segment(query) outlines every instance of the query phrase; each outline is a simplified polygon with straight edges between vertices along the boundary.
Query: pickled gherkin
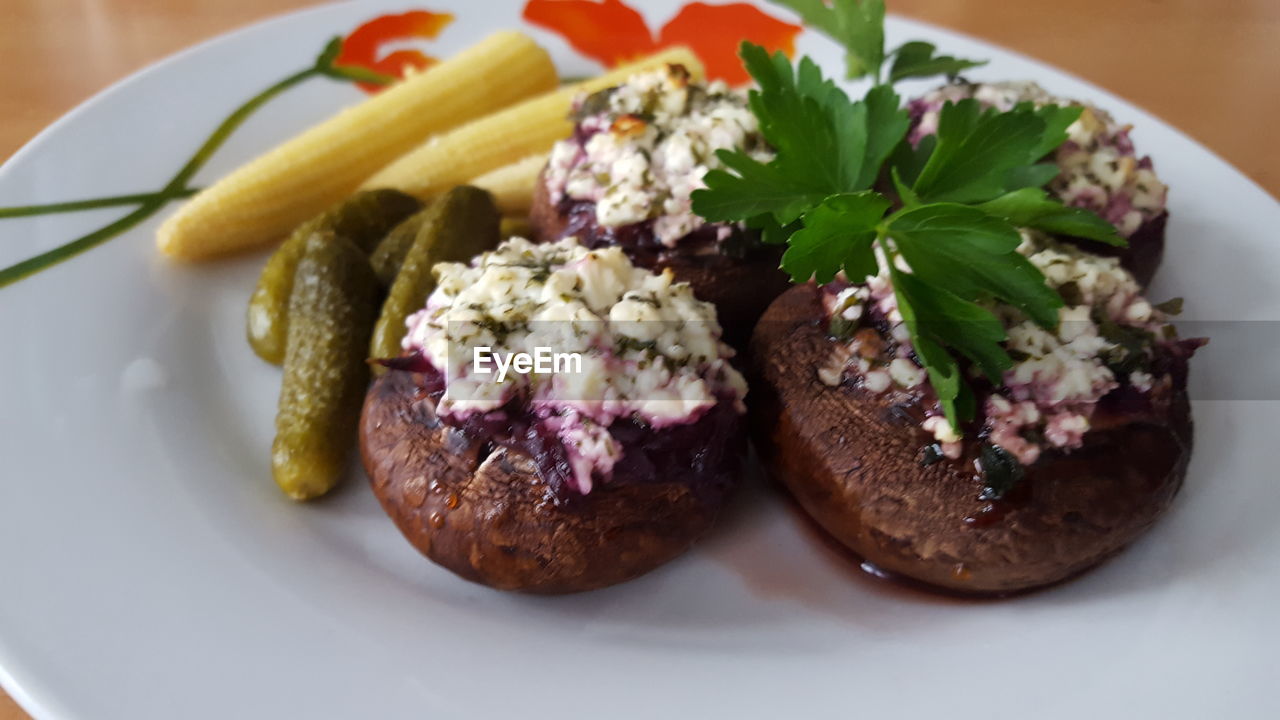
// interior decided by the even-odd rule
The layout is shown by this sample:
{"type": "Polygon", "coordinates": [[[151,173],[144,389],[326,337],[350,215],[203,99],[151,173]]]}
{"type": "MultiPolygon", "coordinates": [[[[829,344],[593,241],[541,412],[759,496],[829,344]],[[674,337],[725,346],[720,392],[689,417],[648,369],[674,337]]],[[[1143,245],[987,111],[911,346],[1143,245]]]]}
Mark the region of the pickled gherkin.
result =
{"type": "Polygon", "coordinates": [[[287,346],[272,455],[273,476],[280,487],[291,498],[302,500],[318,497],[331,490],[341,476],[355,437],[359,414],[368,381],[366,352],[381,289],[363,250],[347,239],[329,231],[317,231],[304,243],[287,309],[289,314],[287,346]]]}
{"type": "Polygon", "coordinates": [[[369,355],[374,358],[397,357],[401,352],[401,341],[406,332],[405,322],[411,314],[423,308],[426,300],[436,286],[432,269],[438,262],[466,262],[479,253],[495,248],[499,241],[500,216],[490,193],[474,187],[460,185],[433,201],[391,287],[374,330],[369,355]]]}
{"type": "Polygon", "coordinates": [[[388,287],[393,283],[406,255],[413,244],[429,213],[429,208],[417,212],[402,221],[385,236],[370,256],[370,263],[375,273],[384,286],[388,287]]]}
{"type": "Polygon", "coordinates": [[[392,189],[380,189],[358,193],[325,213],[299,226],[268,260],[249,303],[246,324],[249,343],[261,358],[277,365],[284,359],[288,325],[287,309],[296,269],[306,244],[314,236],[345,238],[366,253],[372,250],[386,234],[404,218],[420,208],[422,203],[412,197],[392,189]]]}
{"type": "Polygon", "coordinates": [[[532,237],[533,231],[530,221],[525,217],[502,217],[500,227],[500,236],[504,240],[517,236],[522,237],[532,237]]]}
{"type": "Polygon", "coordinates": [[[356,193],[321,216],[323,225],[332,230],[338,235],[351,241],[365,253],[371,253],[389,231],[410,215],[421,209],[422,203],[416,198],[394,189],[387,188],[370,190],[356,193]]]}

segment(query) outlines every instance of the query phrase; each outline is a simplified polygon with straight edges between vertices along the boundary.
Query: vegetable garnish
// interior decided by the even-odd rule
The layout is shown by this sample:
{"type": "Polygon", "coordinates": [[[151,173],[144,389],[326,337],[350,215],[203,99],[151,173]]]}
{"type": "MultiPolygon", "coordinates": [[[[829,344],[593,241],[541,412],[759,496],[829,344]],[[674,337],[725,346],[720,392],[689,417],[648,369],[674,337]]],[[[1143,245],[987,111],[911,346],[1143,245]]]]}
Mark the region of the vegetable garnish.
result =
{"type": "Polygon", "coordinates": [[[846,50],[846,79],[851,80],[868,77],[877,85],[884,84],[883,71],[886,61],[892,60],[887,79],[889,84],[903,79],[944,75],[953,76],[963,70],[984,65],[986,61],[965,60],[949,56],[935,55],[936,47],[930,43],[919,41],[908,42],[887,53],[884,49],[885,0],[835,0],[829,4],[824,0],[771,0],[777,4],[790,8],[801,16],[806,24],[824,33],[841,44],[846,50]]]}
{"type": "MultiPolygon", "coordinates": [[[[750,106],[776,156],[764,164],[739,151],[717,153],[727,169],[707,172],[704,189],[692,193],[692,210],[710,222],[739,222],[761,231],[764,243],[788,244],[781,266],[796,282],[830,282],[840,271],[853,283],[886,270],[893,285],[896,299],[917,355],[953,428],[974,416],[974,398],[962,371],[962,357],[998,386],[1013,362],[1003,346],[1005,328],[987,306],[996,301],[1018,308],[1043,328],[1056,328],[1063,300],[1034,265],[1018,252],[1021,227],[1125,246],[1112,225],[1089,210],[1064,206],[1041,189],[1059,172],[1055,163],[1042,161],[1068,138],[1066,130],[1082,113],[1077,107],[1019,105],[1007,112],[984,110],[973,98],[942,107],[937,133],[912,146],[906,138],[910,117],[890,85],[879,83],[883,61],[882,2],[786,0],[808,20],[838,38],[850,51],[850,75],[869,75],[878,82],[859,101],[853,101],[806,56],[793,68],[787,57],[744,42],[739,53],[759,88],[750,92],[750,106]]],[[[933,57],[933,51],[908,44],[898,49],[890,81],[930,67],[924,58],[945,71],[972,62],[933,57]]]]}

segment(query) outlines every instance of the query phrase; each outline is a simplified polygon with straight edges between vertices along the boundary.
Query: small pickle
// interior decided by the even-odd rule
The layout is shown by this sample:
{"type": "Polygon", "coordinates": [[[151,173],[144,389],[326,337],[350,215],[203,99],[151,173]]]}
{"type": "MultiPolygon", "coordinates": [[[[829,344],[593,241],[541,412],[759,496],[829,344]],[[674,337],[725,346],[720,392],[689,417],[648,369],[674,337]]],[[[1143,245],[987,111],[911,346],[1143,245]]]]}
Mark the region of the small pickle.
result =
{"type": "Polygon", "coordinates": [[[365,350],[377,310],[380,287],[363,251],[350,241],[331,232],[316,232],[306,241],[287,309],[290,316],[287,347],[272,454],[273,478],[288,497],[300,500],[315,498],[330,491],[342,475],[356,432],[357,423],[368,380],[365,350]]]}
{"type": "Polygon", "coordinates": [[[288,325],[287,309],[294,280],[294,273],[308,240],[319,232],[324,236],[337,236],[345,238],[368,253],[398,222],[421,207],[419,200],[395,190],[381,189],[361,192],[335,207],[298,227],[268,260],[249,303],[246,324],[249,343],[261,358],[276,365],[284,360],[288,325]],[[327,235],[322,231],[333,231],[327,235]]]}
{"type": "Polygon", "coordinates": [[[413,313],[423,308],[426,300],[435,287],[435,278],[432,269],[438,262],[463,262],[498,245],[500,216],[490,193],[474,187],[459,185],[434,201],[390,289],[375,327],[370,349],[370,358],[388,358],[400,355],[406,320],[413,313]]]}
{"type": "Polygon", "coordinates": [[[377,246],[370,257],[370,263],[384,287],[391,287],[406,255],[413,244],[430,211],[430,207],[412,214],[391,230],[377,246]]]}
{"type": "Polygon", "coordinates": [[[527,217],[504,216],[501,220],[500,229],[500,235],[503,240],[516,236],[528,238],[532,236],[532,226],[527,217]]]}

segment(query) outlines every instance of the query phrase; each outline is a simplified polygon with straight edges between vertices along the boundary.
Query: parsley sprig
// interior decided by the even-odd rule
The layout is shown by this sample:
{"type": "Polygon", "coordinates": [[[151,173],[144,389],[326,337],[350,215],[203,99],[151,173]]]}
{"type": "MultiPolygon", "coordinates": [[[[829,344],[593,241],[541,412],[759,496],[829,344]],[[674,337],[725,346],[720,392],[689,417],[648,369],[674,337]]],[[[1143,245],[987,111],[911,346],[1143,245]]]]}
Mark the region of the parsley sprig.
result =
{"type": "Polygon", "coordinates": [[[806,25],[819,30],[842,45],[846,52],[846,79],[853,80],[869,76],[876,85],[907,79],[942,75],[953,76],[966,69],[984,65],[985,61],[968,60],[936,54],[936,47],[930,43],[919,41],[908,42],[886,53],[884,46],[885,0],[772,0],[777,4],[790,8],[801,16],[806,25]],[[884,69],[888,60],[892,62],[885,77],[884,69]]]}
{"type": "MultiPolygon", "coordinates": [[[[937,132],[913,146],[906,138],[910,119],[890,85],[878,84],[854,102],[807,57],[794,68],[785,56],[745,42],[739,54],[758,85],[749,95],[750,107],[776,157],[764,164],[739,151],[718,151],[726,169],[707,172],[704,189],[693,192],[693,210],[710,222],[742,222],[761,231],[765,243],[787,243],[781,266],[796,282],[829,282],[840,272],[855,283],[882,271],[880,255],[917,355],[953,428],[974,416],[974,398],[964,375],[963,360],[997,384],[1013,363],[1003,346],[1005,328],[989,308],[993,301],[1013,306],[1044,328],[1056,328],[1063,301],[1029,260],[1017,252],[1021,226],[1123,246],[1113,227],[1093,212],[1064,206],[1040,188],[1057,174],[1057,166],[1042,160],[1066,139],[1066,128],[1080,116],[1080,108],[1022,104],[1007,112],[984,110],[972,98],[942,107],[937,132]]],[[[816,14],[819,7],[834,14],[851,4],[789,1],[816,14]]],[[[869,73],[879,72],[875,53],[859,57],[869,73]]],[[[845,24],[842,31],[854,38],[868,32],[845,24]]]]}

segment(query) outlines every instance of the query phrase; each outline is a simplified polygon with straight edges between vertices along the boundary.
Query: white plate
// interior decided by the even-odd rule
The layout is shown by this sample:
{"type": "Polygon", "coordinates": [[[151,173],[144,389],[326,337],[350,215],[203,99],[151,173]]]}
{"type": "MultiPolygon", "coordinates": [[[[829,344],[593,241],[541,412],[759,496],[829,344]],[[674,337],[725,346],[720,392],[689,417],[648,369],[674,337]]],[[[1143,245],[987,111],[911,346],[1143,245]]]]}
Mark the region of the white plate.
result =
{"type": "MultiPolygon", "coordinates": [[[[73,718],[400,717],[882,717],[1276,717],[1280,523],[1274,437],[1279,404],[1272,357],[1242,352],[1231,337],[1214,342],[1193,364],[1198,446],[1186,487],[1169,516],[1125,554],[1075,582],[1031,596],[989,604],[941,600],[872,583],[820,542],[775,493],[757,486],[744,495],[710,538],[689,555],[633,583],[577,597],[540,598],[503,594],[466,583],[420,558],[383,516],[358,473],[330,500],[304,506],[285,501],[270,481],[268,455],[279,372],[255,359],[242,339],[242,312],[263,256],[194,267],[172,266],[152,252],[152,233],[170,209],[88,253],[0,292],[0,681],[36,716],[73,718]]],[[[251,27],[179,55],[109,89],[57,123],[0,169],[0,206],[158,189],[230,108],[312,60],[324,40],[401,3],[325,6],[251,27]]],[[[1056,93],[1090,99],[1136,125],[1135,139],[1172,188],[1168,254],[1153,295],[1186,295],[1190,317],[1211,321],[1280,320],[1280,213],[1276,201],[1207,150],[1124,101],[1026,58],[935,28],[893,19],[890,40],[927,39],[958,55],[992,59],[975,78],[1034,78],[1056,93]]],[[[278,98],[251,118],[195,179],[204,183],[360,95],[352,87],[317,79],[278,98]]],[[[0,268],[49,249],[126,213],[120,209],[0,221],[0,268]]],[[[520,2],[427,1],[433,9],[456,7],[457,19],[430,47],[437,56],[452,53],[491,29],[520,25],[520,2]]],[[[567,76],[596,70],[555,34],[533,29],[567,76]]],[[[841,59],[833,43],[807,32],[797,47],[835,69],[841,59]]],[[[676,2],[646,3],[651,21],[670,17],[676,2]]]]}

